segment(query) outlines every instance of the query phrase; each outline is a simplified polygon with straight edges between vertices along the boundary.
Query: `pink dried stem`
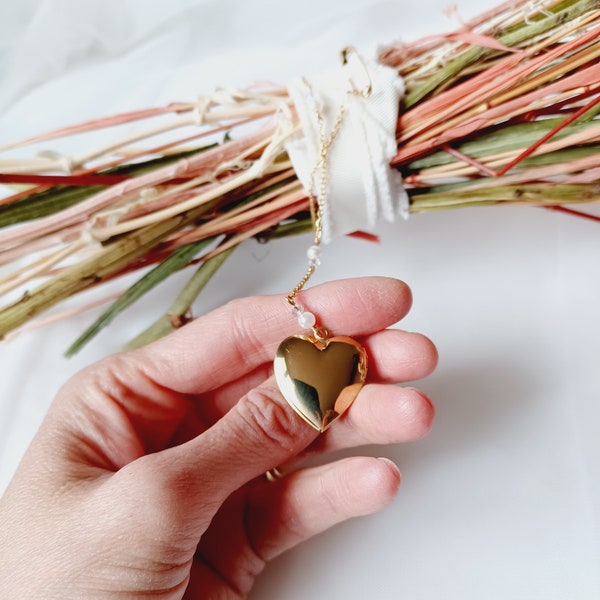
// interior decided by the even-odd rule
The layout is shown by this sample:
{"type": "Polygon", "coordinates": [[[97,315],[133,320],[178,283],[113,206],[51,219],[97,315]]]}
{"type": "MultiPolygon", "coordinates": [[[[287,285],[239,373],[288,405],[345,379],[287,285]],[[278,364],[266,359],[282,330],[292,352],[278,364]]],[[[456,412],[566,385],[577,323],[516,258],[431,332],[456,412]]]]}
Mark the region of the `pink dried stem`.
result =
{"type": "Polygon", "coordinates": [[[500,177],[504,175],[524,160],[530,156],[545,143],[551,139],[563,129],[600,103],[600,95],[589,103],[580,108],[553,128],[539,139],[528,147],[516,157],[499,170],[495,170],[470,157],[458,150],[453,148],[447,144],[442,145],[442,149],[456,158],[470,165],[475,167],[484,175],[494,177],[500,177]]]}
{"type": "Polygon", "coordinates": [[[273,133],[275,124],[270,124],[256,132],[241,139],[228,142],[210,150],[155,170],[151,172],[128,180],[99,193],[88,199],[58,213],[4,232],[0,232],[0,248],[25,243],[30,240],[64,228],[86,219],[88,215],[104,208],[117,198],[124,196],[148,187],[152,187],[178,177],[185,177],[188,173],[208,172],[215,169],[221,164],[232,159],[273,133]]]}
{"type": "Polygon", "coordinates": [[[539,90],[535,90],[524,96],[498,106],[482,105],[480,113],[476,115],[470,114],[467,119],[455,124],[449,123],[447,128],[419,143],[402,145],[391,163],[393,166],[409,162],[424,154],[441,147],[455,139],[465,139],[476,131],[489,127],[502,121],[510,120],[527,112],[532,102],[563,92],[584,88],[588,91],[600,90],[600,64],[596,64],[564,78],[539,90]]]}
{"type": "MultiPolygon", "coordinates": [[[[524,59],[525,55],[510,56],[490,68],[483,71],[469,80],[421,103],[400,117],[398,142],[406,145],[411,138],[417,138],[413,143],[418,143],[418,133],[422,133],[428,138],[445,129],[439,123],[446,123],[452,116],[470,109],[488,115],[488,110],[495,108],[506,100],[497,92],[504,89],[509,90],[518,97],[512,102],[520,102],[525,105],[531,99],[546,93],[547,87],[536,90],[533,81],[525,84],[534,90],[524,97],[522,90],[514,87],[515,82],[526,80],[543,66],[550,64],[562,56],[598,39],[600,27],[596,27],[570,41],[560,45],[537,57],[531,58],[519,66],[515,66],[524,59]],[[431,123],[439,124],[437,128],[430,128],[431,123]]],[[[583,79],[583,83],[570,87],[582,87],[595,79],[583,79]]],[[[462,120],[473,116],[467,113],[463,116],[453,118],[462,120]]],[[[569,62],[568,69],[573,70],[573,64],[569,62]]],[[[554,85],[561,87],[560,81],[554,85]]]]}
{"type": "Polygon", "coordinates": [[[174,112],[180,112],[180,104],[174,103],[164,107],[159,107],[137,110],[91,120],[76,124],[52,130],[0,146],[0,152],[18,147],[87,132],[100,129],[107,128],[139,120],[174,112]]]}

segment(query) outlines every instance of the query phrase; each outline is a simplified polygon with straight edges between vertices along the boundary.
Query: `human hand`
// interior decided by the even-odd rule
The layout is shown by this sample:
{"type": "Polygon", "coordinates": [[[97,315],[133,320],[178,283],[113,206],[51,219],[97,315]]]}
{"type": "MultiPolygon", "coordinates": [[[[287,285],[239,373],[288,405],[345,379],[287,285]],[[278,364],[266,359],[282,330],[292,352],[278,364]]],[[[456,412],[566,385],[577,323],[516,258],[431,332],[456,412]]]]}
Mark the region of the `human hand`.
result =
{"type": "Polygon", "coordinates": [[[335,334],[352,335],[363,343],[369,353],[369,378],[349,411],[320,436],[283,401],[272,376],[272,358],[281,339],[298,331],[281,297],[240,299],[194,321],[172,335],[142,349],[111,356],[76,375],[61,389],[0,503],[0,598],[168,598],[237,599],[245,597],[268,560],[342,520],[380,510],[394,498],[401,476],[389,460],[356,456],[319,467],[295,468],[306,455],[368,444],[393,443],[417,439],[428,431],[433,415],[432,405],[422,393],[390,384],[421,378],[433,370],[437,356],[434,346],[423,335],[384,329],[404,317],[412,302],[408,288],[400,281],[376,277],[328,283],[303,292],[303,301],[335,334]],[[267,482],[264,472],[282,464],[288,475],[274,482],[267,482]]]}

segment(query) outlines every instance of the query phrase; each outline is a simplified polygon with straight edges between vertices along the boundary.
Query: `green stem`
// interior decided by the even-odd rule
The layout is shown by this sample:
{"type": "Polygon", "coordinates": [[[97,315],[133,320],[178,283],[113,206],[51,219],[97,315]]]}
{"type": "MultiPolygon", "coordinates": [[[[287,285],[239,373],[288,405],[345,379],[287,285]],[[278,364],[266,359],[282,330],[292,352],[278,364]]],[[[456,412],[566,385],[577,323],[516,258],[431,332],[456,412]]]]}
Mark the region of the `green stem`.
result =
{"type": "Polygon", "coordinates": [[[597,202],[600,198],[600,193],[597,184],[562,184],[549,183],[545,184],[530,184],[498,186],[471,191],[467,188],[439,193],[431,193],[416,195],[411,198],[411,212],[422,212],[445,209],[506,203],[524,204],[540,206],[548,206],[575,203],[597,202]]]}
{"type": "MultiPolygon", "coordinates": [[[[268,241],[275,239],[287,237],[293,235],[304,234],[313,231],[313,226],[312,221],[310,217],[303,219],[281,224],[279,225],[271,231],[267,231],[262,237],[263,240],[268,241]]],[[[256,236],[261,240],[261,236],[256,236]]]]}
{"type": "Polygon", "coordinates": [[[200,266],[181,291],[166,313],[162,316],[149,327],[125,346],[126,350],[137,348],[145,345],[170,333],[175,330],[189,319],[188,315],[194,301],[212,277],[237,246],[233,247],[223,251],[207,260],[200,266]]]}
{"type": "Polygon", "coordinates": [[[214,239],[210,238],[184,246],[176,250],[164,260],[137,281],[122,295],[105,310],[72,344],[65,353],[65,357],[71,357],[80,350],[104,328],[112,322],[114,318],[171,275],[183,268],[203,249],[214,239]]]}
{"type": "MultiPolygon", "coordinates": [[[[501,127],[494,131],[481,135],[475,139],[468,140],[461,144],[455,146],[460,152],[474,159],[480,159],[500,153],[528,148],[565,119],[563,118],[552,118],[543,120],[517,124],[507,127],[501,127]]],[[[445,151],[437,151],[409,163],[406,168],[411,172],[415,172],[432,167],[461,162],[445,151]]],[[[583,132],[590,128],[590,122],[582,122],[578,120],[565,127],[549,141],[554,142],[569,136],[583,132]]]]}
{"type": "Polygon", "coordinates": [[[144,255],[165,238],[199,216],[208,207],[203,207],[144,228],[112,242],[90,258],[69,267],[31,292],[27,292],[17,301],[0,310],[0,340],[6,334],[60,301],[106,279],[119,271],[136,259],[144,255]]]}

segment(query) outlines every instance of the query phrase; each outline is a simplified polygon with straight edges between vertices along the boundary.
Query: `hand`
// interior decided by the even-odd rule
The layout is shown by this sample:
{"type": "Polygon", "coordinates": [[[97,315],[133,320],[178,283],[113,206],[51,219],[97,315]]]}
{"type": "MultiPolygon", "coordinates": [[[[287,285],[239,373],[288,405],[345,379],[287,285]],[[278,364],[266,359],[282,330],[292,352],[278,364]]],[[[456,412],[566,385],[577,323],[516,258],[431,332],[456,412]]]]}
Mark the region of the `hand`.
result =
{"type": "Polygon", "coordinates": [[[79,373],[61,389],[0,503],[0,598],[167,598],[238,599],[246,596],[266,561],[340,521],[379,510],[393,499],[400,481],[398,469],[387,459],[354,457],[318,467],[296,468],[305,456],[366,444],[394,443],[419,438],[428,431],[433,415],[432,405],[420,391],[389,384],[421,378],[436,366],[436,350],[428,339],[418,334],[384,329],[404,317],[412,302],[408,288],[399,281],[376,277],[325,284],[303,293],[303,301],[333,333],[355,336],[369,352],[369,379],[349,411],[320,436],[285,404],[272,378],[272,358],[281,339],[298,331],[281,296],[238,300],[194,321],[172,335],[143,349],[110,357],[79,373]],[[288,475],[270,484],[264,476],[265,471],[282,464],[288,475]]]}

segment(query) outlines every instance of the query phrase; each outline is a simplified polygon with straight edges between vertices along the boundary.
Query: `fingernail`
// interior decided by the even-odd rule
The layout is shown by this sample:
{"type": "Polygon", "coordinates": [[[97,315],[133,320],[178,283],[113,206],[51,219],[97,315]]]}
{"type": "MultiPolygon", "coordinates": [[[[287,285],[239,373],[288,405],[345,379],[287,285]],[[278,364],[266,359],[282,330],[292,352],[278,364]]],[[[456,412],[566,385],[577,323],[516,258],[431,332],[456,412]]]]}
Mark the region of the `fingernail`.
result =
{"type": "Polygon", "coordinates": [[[406,386],[404,386],[404,389],[413,391],[414,392],[418,394],[422,399],[428,403],[431,409],[434,409],[434,406],[431,400],[425,392],[424,392],[420,389],[416,387],[406,386]]]}
{"type": "Polygon", "coordinates": [[[390,459],[386,457],[377,457],[378,460],[382,461],[392,467],[399,475],[400,471],[397,465],[390,459]]]}
{"type": "Polygon", "coordinates": [[[401,482],[401,473],[397,465],[393,461],[386,457],[377,457],[377,460],[381,461],[391,468],[395,476],[395,481],[393,490],[395,494],[401,482]]]}

